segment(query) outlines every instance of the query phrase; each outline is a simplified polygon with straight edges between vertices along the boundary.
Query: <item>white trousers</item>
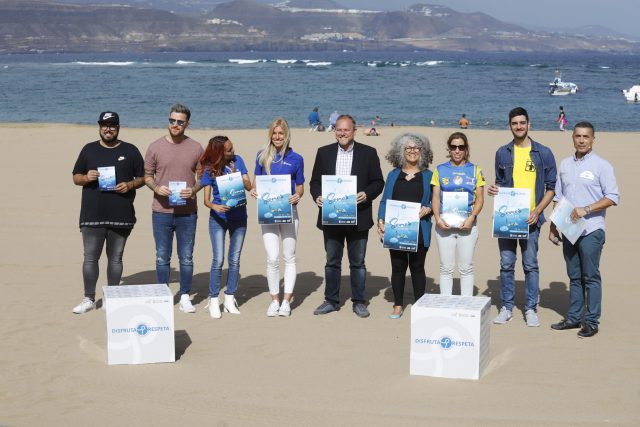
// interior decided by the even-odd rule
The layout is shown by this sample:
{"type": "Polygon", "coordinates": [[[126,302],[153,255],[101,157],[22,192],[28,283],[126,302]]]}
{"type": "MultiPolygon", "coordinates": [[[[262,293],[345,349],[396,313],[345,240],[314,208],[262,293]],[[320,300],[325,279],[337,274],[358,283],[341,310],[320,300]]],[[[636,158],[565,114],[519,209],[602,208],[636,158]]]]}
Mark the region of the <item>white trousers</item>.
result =
{"type": "Polygon", "coordinates": [[[285,263],[284,276],[284,293],[293,293],[297,274],[296,267],[296,246],[299,221],[296,205],[292,207],[293,223],[289,224],[272,224],[262,225],[262,234],[267,260],[266,275],[270,294],[275,295],[279,295],[280,272],[279,274],[280,258],[280,241],[282,241],[282,257],[285,263]]]}
{"type": "Polygon", "coordinates": [[[436,240],[440,257],[440,293],[443,295],[451,295],[453,286],[453,274],[456,258],[460,275],[461,296],[472,296],[474,283],[473,260],[473,256],[478,236],[478,230],[476,225],[474,224],[471,230],[462,231],[457,229],[444,230],[436,226],[436,240]]]}

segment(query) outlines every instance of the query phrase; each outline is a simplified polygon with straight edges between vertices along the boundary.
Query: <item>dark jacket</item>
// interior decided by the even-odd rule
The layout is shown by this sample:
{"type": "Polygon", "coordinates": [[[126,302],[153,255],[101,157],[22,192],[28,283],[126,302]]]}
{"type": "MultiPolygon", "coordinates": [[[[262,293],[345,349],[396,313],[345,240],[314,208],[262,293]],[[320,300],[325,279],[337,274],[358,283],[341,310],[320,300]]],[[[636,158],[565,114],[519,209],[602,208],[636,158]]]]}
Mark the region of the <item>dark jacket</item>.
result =
{"type": "MultiPolygon", "coordinates": [[[[395,168],[388,175],[382,198],[379,206],[378,215],[378,219],[385,220],[386,205],[386,201],[392,198],[393,190],[398,177],[401,171],[401,168],[395,168]]],[[[421,205],[422,206],[431,208],[431,185],[430,185],[433,173],[432,171],[426,169],[422,171],[423,185],[423,195],[421,205]]],[[[424,248],[430,246],[431,228],[431,214],[428,214],[420,219],[420,224],[424,248]]]]}
{"type": "MultiPolygon", "coordinates": [[[[536,206],[540,203],[546,191],[555,191],[555,186],[557,174],[555,158],[551,150],[547,147],[535,141],[531,140],[531,150],[530,155],[536,169],[535,200],[536,206]]],[[[502,187],[513,187],[514,149],[514,140],[497,150],[495,158],[495,174],[496,178],[495,183],[502,187]]],[[[540,226],[546,221],[542,212],[539,217],[537,225],[540,226]]]]}
{"type": "MultiPolygon", "coordinates": [[[[372,201],[381,194],[384,187],[384,181],[377,152],[375,148],[354,141],[351,175],[357,176],[357,192],[365,192],[368,200],[357,205],[357,226],[345,226],[362,231],[370,229],[374,224],[372,214],[372,201]]],[[[339,146],[337,142],[319,148],[316,155],[310,182],[310,192],[314,202],[322,193],[321,183],[323,175],[335,175],[337,155],[339,146]]],[[[317,221],[317,227],[323,229],[321,209],[319,209],[317,221]]],[[[341,227],[333,225],[329,227],[341,227]]]]}

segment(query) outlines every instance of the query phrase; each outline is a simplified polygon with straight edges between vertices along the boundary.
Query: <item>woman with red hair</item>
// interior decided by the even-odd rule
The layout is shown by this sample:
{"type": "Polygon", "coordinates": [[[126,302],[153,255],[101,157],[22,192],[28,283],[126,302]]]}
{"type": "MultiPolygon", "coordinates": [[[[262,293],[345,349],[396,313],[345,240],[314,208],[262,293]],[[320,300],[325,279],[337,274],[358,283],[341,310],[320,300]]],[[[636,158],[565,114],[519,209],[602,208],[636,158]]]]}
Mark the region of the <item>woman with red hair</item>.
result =
{"type": "Polygon", "coordinates": [[[238,206],[231,206],[223,201],[215,178],[240,171],[242,177],[244,188],[250,190],[251,184],[245,164],[242,158],[234,153],[233,143],[225,136],[216,136],[211,138],[200,160],[200,167],[198,171],[204,190],[204,205],[210,208],[209,229],[213,253],[213,258],[210,272],[209,295],[210,299],[208,307],[212,318],[221,318],[219,298],[222,268],[224,261],[225,235],[228,231],[230,241],[228,253],[228,272],[223,305],[224,311],[234,314],[240,314],[234,295],[238,287],[240,254],[242,249],[247,226],[247,214],[246,205],[238,206]]]}

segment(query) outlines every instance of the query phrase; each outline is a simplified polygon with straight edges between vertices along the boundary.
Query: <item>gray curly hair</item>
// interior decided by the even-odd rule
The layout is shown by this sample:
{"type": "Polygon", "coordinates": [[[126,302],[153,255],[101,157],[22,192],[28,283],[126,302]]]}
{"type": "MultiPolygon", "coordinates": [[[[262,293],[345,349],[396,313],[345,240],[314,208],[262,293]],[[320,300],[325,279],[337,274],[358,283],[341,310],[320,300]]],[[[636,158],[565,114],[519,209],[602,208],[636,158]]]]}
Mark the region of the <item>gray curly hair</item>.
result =
{"type": "Polygon", "coordinates": [[[422,170],[427,169],[433,160],[433,153],[431,149],[429,140],[427,137],[420,134],[412,133],[404,133],[391,140],[391,148],[385,157],[393,167],[397,168],[405,165],[406,161],[404,153],[405,153],[405,147],[408,142],[414,142],[416,146],[420,147],[419,153],[420,157],[418,161],[418,167],[422,170]]]}

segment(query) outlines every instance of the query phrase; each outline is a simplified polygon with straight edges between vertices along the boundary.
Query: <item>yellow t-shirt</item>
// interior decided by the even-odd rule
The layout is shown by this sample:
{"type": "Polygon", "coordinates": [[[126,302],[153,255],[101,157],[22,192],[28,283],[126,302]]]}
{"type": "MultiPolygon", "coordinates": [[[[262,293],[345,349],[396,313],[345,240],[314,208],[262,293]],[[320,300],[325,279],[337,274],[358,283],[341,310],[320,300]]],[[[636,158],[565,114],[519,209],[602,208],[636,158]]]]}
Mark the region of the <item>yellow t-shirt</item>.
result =
{"type": "Polygon", "coordinates": [[[522,148],[514,145],[515,150],[514,155],[514,160],[513,179],[515,188],[530,188],[530,208],[532,211],[535,207],[535,195],[536,173],[536,169],[530,155],[531,147],[522,148]]]}

